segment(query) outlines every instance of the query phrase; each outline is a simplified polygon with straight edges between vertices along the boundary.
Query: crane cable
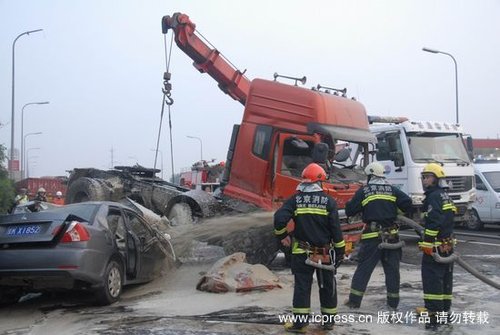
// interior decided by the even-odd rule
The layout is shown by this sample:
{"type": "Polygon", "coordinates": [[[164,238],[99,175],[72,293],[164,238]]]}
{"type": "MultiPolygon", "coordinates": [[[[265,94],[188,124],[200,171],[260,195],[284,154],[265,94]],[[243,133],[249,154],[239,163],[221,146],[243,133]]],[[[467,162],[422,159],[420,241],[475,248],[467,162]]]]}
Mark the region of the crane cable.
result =
{"type": "MultiPolygon", "coordinates": [[[[487,277],[478,270],[464,260],[462,258],[459,254],[455,252],[456,256],[453,260],[458,264],[465,270],[480,280],[489,285],[497,289],[500,289],[500,283],[494,281],[487,277]]],[[[414,229],[421,238],[424,232],[424,228],[416,222],[408,218],[401,215],[398,215],[397,219],[404,224],[414,229]]]]}
{"type": "Polygon", "coordinates": [[[164,74],[164,79],[163,83],[164,87],[162,89],[163,95],[161,113],[158,133],[155,154],[154,169],[156,169],[159,144],[161,134],[163,118],[166,104],[168,107],[169,124],[170,136],[170,146],[171,160],[172,178],[172,182],[174,182],[174,161],[173,150],[172,131],[171,110],[171,106],[174,102],[173,98],[171,98],[171,87],[170,78],[171,76],[169,71],[170,63],[173,41],[173,34],[171,35],[170,48],[169,52],[167,46],[166,34],[165,33],[164,38],[165,60],[166,70],[164,74]]]}

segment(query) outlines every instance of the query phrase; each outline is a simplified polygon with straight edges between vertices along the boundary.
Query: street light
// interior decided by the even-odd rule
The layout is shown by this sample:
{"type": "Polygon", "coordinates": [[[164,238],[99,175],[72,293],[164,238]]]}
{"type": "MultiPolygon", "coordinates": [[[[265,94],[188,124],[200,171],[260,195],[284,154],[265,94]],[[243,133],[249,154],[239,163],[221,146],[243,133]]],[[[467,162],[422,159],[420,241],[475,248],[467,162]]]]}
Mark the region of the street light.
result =
{"type": "Polygon", "coordinates": [[[199,140],[200,144],[200,161],[203,161],[203,147],[201,138],[194,136],[187,135],[188,138],[196,139],[199,140]]]}
{"type": "Polygon", "coordinates": [[[13,178],[12,163],[14,156],[14,136],[15,102],[15,45],[18,39],[24,35],[29,35],[30,33],[34,33],[39,32],[44,30],[42,29],[37,29],[35,30],[27,31],[20,34],[14,39],[12,46],[12,86],[11,109],[11,140],[10,167],[10,172],[11,178],[13,178]]]}
{"type": "Polygon", "coordinates": [[[23,180],[24,176],[24,162],[25,158],[24,153],[24,132],[23,128],[24,120],[24,108],[30,105],[35,105],[50,104],[48,103],[50,102],[46,101],[44,102],[33,102],[25,104],[22,108],[21,125],[21,160],[20,164],[21,168],[21,177],[23,180]]]}
{"type": "MultiPolygon", "coordinates": [[[[154,151],[160,153],[161,159],[161,177],[163,180],[163,155],[162,151],[158,149],[159,150],[155,149],[151,149],[151,151],[154,151]]],[[[156,168],[156,155],[155,158],[154,168],[156,168]]]]}
{"type": "Polygon", "coordinates": [[[455,68],[455,89],[456,109],[456,123],[459,124],[459,113],[458,92],[458,69],[456,59],[449,53],[442,51],[434,49],[432,49],[424,47],[425,48],[422,48],[423,51],[432,53],[437,54],[443,54],[449,56],[453,60],[455,68]]]}
{"type": "MultiPolygon", "coordinates": [[[[26,158],[26,170],[27,178],[29,178],[29,158],[30,160],[29,152],[32,150],[37,150],[41,149],[38,147],[34,147],[36,148],[31,148],[27,149],[26,158]]],[[[30,158],[36,158],[39,156],[33,156],[30,158]]]]}
{"type": "MultiPolygon", "coordinates": [[[[25,135],[23,139],[23,143],[26,143],[26,139],[28,136],[35,135],[39,135],[43,133],[41,132],[35,132],[33,133],[29,133],[25,135]]],[[[24,162],[24,158],[26,158],[26,152],[23,152],[22,154],[24,166],[23,164],[22,169],[24,171],[26,171],[26,165],[28,165],[24,162]]],[[[24,148],[23,148],[24,150],[26,149],[24,148]]],[[[41,149],[39,148],[38,148],[36,149],[41,149]]]]}

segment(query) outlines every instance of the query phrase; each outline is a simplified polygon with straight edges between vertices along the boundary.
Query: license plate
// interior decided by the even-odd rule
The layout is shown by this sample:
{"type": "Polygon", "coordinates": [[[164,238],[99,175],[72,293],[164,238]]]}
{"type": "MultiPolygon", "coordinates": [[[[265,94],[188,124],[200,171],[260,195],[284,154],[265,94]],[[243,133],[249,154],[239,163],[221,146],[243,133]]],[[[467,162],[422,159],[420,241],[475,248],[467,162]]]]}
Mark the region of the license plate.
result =
{"type": "Polygon", "coordinates": [[[31,235],[35,235],[40,233],[42,229],[40,225],[25,225],[21,226],[16,226],[8,227],[5,234],[10,236],[31,235]]]}

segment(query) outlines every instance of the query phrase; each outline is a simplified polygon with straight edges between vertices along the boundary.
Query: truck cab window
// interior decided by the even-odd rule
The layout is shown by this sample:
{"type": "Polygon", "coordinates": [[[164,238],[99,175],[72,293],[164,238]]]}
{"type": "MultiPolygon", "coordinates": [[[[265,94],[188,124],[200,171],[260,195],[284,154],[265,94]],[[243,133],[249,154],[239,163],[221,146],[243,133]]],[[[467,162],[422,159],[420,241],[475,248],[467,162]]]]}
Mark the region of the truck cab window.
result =
{"type": "Polygon", "coordinates": [[[282,173],[296,177],[300,177],[304,168],[309,164],[313,162],[312,153],[314,143],[307,142],[302,140],[295,137],[290,137],[284,141],[283,155],[282,164],[282,173]]]}
{"type": "Polygon", "coordinates": [[[256,129],[255,134],[252,151],[255,155],[263,159],[268,160],[272,131],[272,127],[265,125],[259,125],[256,129]]]}
{"type": "Polygon", "coordinates": [[[399,132],[395,133],[382,133],[377,136],[377,148],[376,159],[379,161],[389,160],[393,161],[395,166],[399,167],[405,165],[402,147],[400,136],[399,132]]]}

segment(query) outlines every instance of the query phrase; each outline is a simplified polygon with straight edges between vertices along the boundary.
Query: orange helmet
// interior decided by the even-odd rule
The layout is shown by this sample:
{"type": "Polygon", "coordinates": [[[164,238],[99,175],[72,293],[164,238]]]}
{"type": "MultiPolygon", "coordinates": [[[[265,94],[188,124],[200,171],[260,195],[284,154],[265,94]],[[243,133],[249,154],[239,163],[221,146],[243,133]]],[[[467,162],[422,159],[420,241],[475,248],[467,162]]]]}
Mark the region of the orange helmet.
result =
{"type": "Polygon", "coordinates": [[[319,181],[325,181],[326,179],[326,174],[324,169],[319,165],[315,163],[311,163],[304,169],[302,173],[302,177],[304,182],[311,182],[311,183],[319,181]]]}

